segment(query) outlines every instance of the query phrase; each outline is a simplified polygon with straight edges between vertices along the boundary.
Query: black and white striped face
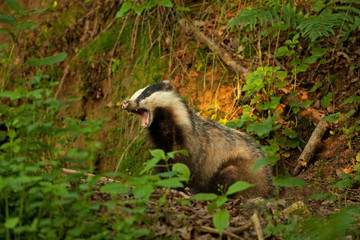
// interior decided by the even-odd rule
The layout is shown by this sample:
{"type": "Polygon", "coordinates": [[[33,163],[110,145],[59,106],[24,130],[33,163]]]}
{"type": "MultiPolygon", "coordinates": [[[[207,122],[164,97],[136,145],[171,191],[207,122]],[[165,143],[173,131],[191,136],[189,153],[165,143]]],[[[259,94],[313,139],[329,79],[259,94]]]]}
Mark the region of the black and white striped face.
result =
{"type": "Polygon", "coordinates": [[[166,109],[173,114],[175,118],[180,124],[185,121],[182,119],[188,115],[187,109],[181,99],[172,88],[171,84],[167,81],[163,81],[161,82],[141,89],[134,93],[132,97],[128,100],[123,100],[121,105],[122,109],[134,113],[138,116],[141,121],[141,126],[145,128],[149,127],[152,123],[154,119],[154,115],[155,109],[163,108],[166,109]],[[186,116],[182,115],[186,114],[186,116]]]}

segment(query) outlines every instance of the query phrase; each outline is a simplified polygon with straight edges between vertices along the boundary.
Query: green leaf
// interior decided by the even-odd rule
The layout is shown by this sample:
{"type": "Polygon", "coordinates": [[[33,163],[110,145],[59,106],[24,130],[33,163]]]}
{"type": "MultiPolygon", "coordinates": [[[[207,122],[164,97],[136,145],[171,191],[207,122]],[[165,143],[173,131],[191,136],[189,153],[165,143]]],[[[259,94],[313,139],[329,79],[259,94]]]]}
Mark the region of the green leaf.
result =
{"type": "Polygon", "coordinates": [[[142,13],[145,8],[144,6],[134,6],[134,8],[133,9],[136,14],[139,15],[142,13]]]}
{"type": "Polygon", "coordinates": [[[131,191],[125,184],[114,182],[108,182],[110,183],[106,183],[105,185],[101,187],[100,192],[104,193],[108,193],[112,195],[128,194],[132,192],[131,191]]]}
{"type": "Polygon", "coordinates": [[[195,195],[190,199],[197,200],[203,200],[207,201],[209,200],[213,200],[217,199],[218,195],[217,195],[213,193],[200,193],[195,195]]]}
{"type": "Polygon", "coordinates": [[[236,193],[240,191],[243,191],[253,186],[254,185],[247,182],[242,181],[238,181],[236,182],[229,187],[225,195],[228,196],[232,194],[236,193]]]}
{"type": "Polygon", "coordinates": [[[160,0],[160,3],[158,3],[162,6],[167,7],[173,7],[173,5],[171,1],[172,0],[160,0]]]}
{"type": "Polygon", "coordinates": [[[327,197],[331,194],[327,193],[316,193],[318,194],[314,194],[310,196],[309,195],[309,199],[313,199],[318,200],[329,198],[327,197]]]}
{"type": "Polygon", "coordinates": [[[327,48],[323,48],[319,47],[320,48],[315,48],[311,51],[313,56],[320,57],[321,57],[327,53],[328,51],[328,49],[327,48]]]}
{"type": "Polygon", "coordinates": [[[310,106],[313,102],[312,100],[307,100],[303,102],[300,104],[301,107],[306,108],[310,106]]]}
{"type": "Polygon", "coordinates": [[[185,186],[179,181],[179,180],[175,178],[170,178],[172,179],[166,179],[160,180],[156,182],[156,185],[160,187],[173,188],[181,188],[185,186]]]}
{"type": "Polygon", "coordinates": [[[272,129],[273,131],[273,126],[274,122],[278,119],[276,117],[272,117],[267,119],[263,122],[261,122],[253,123],[249,124],[246,130],[248,132],[254,132],[260,137],[264,136],[270,132],[272,129]]]}
{"type": "Polygon", "coordinates": [[[319,57],[315,56],[312,56],[305,58],[303,61],[304,64],[312,64],[316,62],[319,57]]]}
{"type": "Polygon", "coordinates": [[[164,151],[161,149],[152,149],[154,150],[149,150],[150,153],[154,158],[163,159],[165,160],[166,156],[164,151]]]}
{"type": "Polygon", "coordinates": [[[7,218],[5,221],[5,225],[4,223],[5,228],[10,229],[11,229],[15,228],[18,223],[20,219],[18,217],[15,217],[11,218],[7,218]]]}
{"type": "Polygon", "coordinates": [[[18,13],[22,12],[24,10],[22,6],[15,0],[6,0],[7,4],[9,8],[9,9],[13,10],[18,13]]]}
{"type": "Polygon", "coordinates": [[[287,72],[283,71],[277,71],[276,73],[276,77],[277,77],[281,80],[283,81],[287,76],[287,72]]]}
{"type": "Polygon", "coordinates": [[[190,10],[190,8],[186,7],[178,7],[177,6],[176,11],[184,11],[189,12],[190,10]]]}
{"type": "Polygon", "coordinates": [[[215,227],[218,231],[221,236],[222,234],[222,233],[228,224],[228,223],[230,219],[230,215],[229,211],[223,209],[218,211],[217,211],[214,215],[212,219],[215,227]]]}
{"type": "Polygon", "coordinates": [[[142,184],[137,186],[133,189],[133,193],[135,197],[139,199],[143,199],[147,200],[153,192],[154,191],[154,187],[149,183],[150,184],[142,184]]]}
{"type": "Polygon", "coordinates": [[[10,28],[13,30],[16,30],[29,29],[33,27],[38,25],[39,24],[33,21],[27,21],[25,22],[21,22],[18,26],[10,28]]]}
{"type": "Polygon", "coordinates": [[[188,182],[190,178],[190,174],[191,174],[189,169],[185,164],[179,163],[175,163],[172,167],[172,171],[178,172],[177,173],[177,174],[179,177],[184,179],[184,181],[188,182]]]}
{"type": "Polygon", "coordinates": [[[126,14],[130,9],[132,5],[131,2],[127,1],[123,3],[120,9],[116,14],[116,18],[120,18],[125,16],[126,14]]]}
{"type": "Polygon", "coordinates": [[[67,54],[66,52],[62,52],[62,53],[52,56],[43,58],[30,58],[25,62],[31,66],[43,66],[52,65],[61,62],[65,60],[67,56],[67,54]]]}
{"type": "Polygon", "coordinates": [[[325,117],[322,119],[328,121],[330,123],[332,123],[338,121],[341,115],[341,112],[337,112],[337,113],[332,114],[325,117]]]}
{"type": "Polygon", "coordinates": [[[252,105],[253,104],[257,102],[261,99],[262,96],[260,95],[258,96],[257,96],[251,100],[250,104],[252,105]]]}
{"type": "Polygon", "coordinates": [[[159,161],[163,159],[155,157],[145,163],[145,166],[140,173],[140,175],[142,175],[147,172],[151,169],[156,166],[159,161]]]}
{"type": "Polygon", "coordinates": [[[277,163],[280,158],[277,156],[265,156],[265,157],[260,159],[256,161],[253,167],[250,172],[253,173],[258,169],[269,164],[273,166],[277,163]]]}
{"type": "Polygon", "coordinates": [[[327,95],[322,98],[320,102],[322,107],[327,108],[330,104],[332,100],[333,96],[332,92],[329,92],[327,95]]]}
{"type": "Polygon", "coordinates": [[[315,91],[322,86],[322,82],[315,82],[314,86],[310,89],[310,92],[314,92],[315,91]]]}
{"type": "Polygon", "coordinates": [[[340,106],[341,107],[344,105],[351,103],[360,103],[360,96],[352,96],[354,97],[350,97],[346,99],[345,100],[340,106]]]}
{"type": "Polygon", "coordinates": [[[17,24],[17,19],[14,17],[10,15],[8,16],[4,15],[0,15],[0,23],[4,23],[6,24],[13,25],[17,24]]]}
{"type": "Polygon", "coordinates": [[[274,177],[273,180],[275,184],[281,187],[301,187],[305,185],[307,183],[302,179],[294,177],[274,177]]]}
{"type": "Polygon", "coordinates": [[[299,66],[297,68],[297,72],[305,72],[307,70],[308,66],[305,64],[299,64],[299,66]]]}
{"type": "Polygon", "coordinates": [[[283,133],[284,135],[289,137],[290,138],[295,138],[297,137],[297,133],[295,131],[288,128],[287,128],[283,130],[283,133]]]}
{"type": "Polygon", "coordinates": [[[278,49],[276,53],[275,55],[274,53],[274,57],[280,57],[284,55],[289,53],[289,50],[287,46],[283,46],[279,48],[278,49]]]}

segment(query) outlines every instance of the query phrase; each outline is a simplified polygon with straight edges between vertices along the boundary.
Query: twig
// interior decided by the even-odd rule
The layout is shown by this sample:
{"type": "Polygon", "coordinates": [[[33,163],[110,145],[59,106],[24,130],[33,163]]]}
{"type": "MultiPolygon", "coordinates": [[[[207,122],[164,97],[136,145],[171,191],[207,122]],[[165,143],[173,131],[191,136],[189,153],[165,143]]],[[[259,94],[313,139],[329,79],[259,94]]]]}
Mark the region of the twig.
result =
{"type": "Polygon", "coordinates": [[[298,159],[298,161],[297,166],[296,166],[294,171],[294,175],[298,175],[303,167],[307,167],[307,165],[310,160],[313,156],[315,151],[321,140],[328,128],[328,124],[325,120],[320,120],[318,124],[314,130],[312,134],[303,151],[298,159]]]}
{"type": "Polygon", "coordinates": [[[65,78],[69,72],[69,64],[67,65],[66,66],[64,70],[62,78],[61,78],[59,86],[55,94],[55,98],[57,99],[59,93],[62,88],[65,78]]]}
{"type": "Polygon", "coordinates": [[[255,230],[257,234],[259,240],[264,240],[264,237],[262,229],[260,222],[260,219],[257,211],[255,210],[254,214],[252,215],[250,219],[254,225],[255,230]]]}
{"type": "MultiPolygon", "coordinates": [[[[62,168],[62,171],[65,175],[77,173],[82,173],[82,172],[72,169],[62,168]]],[[[100,177],[99,181],[100,180],[102,182],[117,182],[119,181],[110,178],[104,177],[100,177]]],[[[96,175],[89,173],[83,173],[84,175],[88,177],[92,177],[96,176],[96,175]]]]}
{"type": "MultiPolygon", "coordinates": [[[[217,234],[219,234],[218,230],[217,229],[205,226],[200,226],[202,227],[196,227],[196,229],[201,230],[199,231],[205,232],[217,234]]],[[[224,230],[223,232],[223,236],[224,235],[231,237],[235,239],[238,239],[243,240],[243,238],[232,233],[228,231],[224,230]]]]}
{"type": "Polygon", "coordinates": [[[241,226],[234,228],[228,227],[227,229],[233,233],[237,233],[237,234],[242,232],[249,228],[253,225],[253,222],[251,220],[251,219],[249,220],[241,225],[241,226]]]}
{"type": "Polygon", "coordinates": [[[240,74],[244,77],[246,77],[248,70],[248,69],[241,66],[238,62],[233,59],[231,55],[220,46],[219,45],[215,43],[198,29],[189,21],[185,19],[181,19],[179,23],[182,28],[186,30],[186,26],[189,26],[189,29],[194,33],[198,40],[206,44],[210,49],[218,54],[218,55],[222,60],[226,64],[230,67],[231,70],[240,74]]]}

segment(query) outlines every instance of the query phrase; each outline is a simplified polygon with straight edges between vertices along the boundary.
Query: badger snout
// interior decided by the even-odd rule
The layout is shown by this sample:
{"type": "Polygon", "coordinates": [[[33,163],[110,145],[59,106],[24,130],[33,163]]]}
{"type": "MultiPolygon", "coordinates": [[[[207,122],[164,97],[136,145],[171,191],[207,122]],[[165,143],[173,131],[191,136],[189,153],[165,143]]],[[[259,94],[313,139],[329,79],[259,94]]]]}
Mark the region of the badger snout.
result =
{"type": "Polygon", "coordinates": [[[127,109],[129,106],[129,101],[127,100],[123,100],[121,104],[121,108],[124,110],[128,110],[127,109]]]}

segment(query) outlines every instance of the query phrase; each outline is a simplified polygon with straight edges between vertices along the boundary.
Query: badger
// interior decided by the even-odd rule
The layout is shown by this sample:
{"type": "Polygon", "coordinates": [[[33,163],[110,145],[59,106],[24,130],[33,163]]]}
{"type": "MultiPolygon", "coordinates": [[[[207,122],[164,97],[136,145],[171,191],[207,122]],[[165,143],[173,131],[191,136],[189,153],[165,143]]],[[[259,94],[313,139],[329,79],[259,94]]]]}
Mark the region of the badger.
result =
{"type": "Polygon", "coordinates": [[[173,88],[169,81],[163,81],[141,89],[135,92],[129,100],[123,100],[121,104],[122,109],[135,114],[140,118],[142,128],[146,128],[148,144],[151,149],[161,149],[167,152],[186,149],[188,153],[188,157],[177,153],[172,161],[186,164],[190,170],[191,176],[188,185],[194,193],[200,192],[219,193],[218,191],[225,191],[229,186],[237,181],[245,181],[253,184],[253,187],[234,195],[235,198],[241,196],[246,198],[265,197],[272,197],[274,192],[272,181],[271,166],[265,166],[257,170],[253,173],[249,173],[256,161],[264,157],[264,153],[260,149],[258,144],[248,135],[242,132],[229,128],[218,123],[204,118],[195,113],[185,102],[173,88]]]}

